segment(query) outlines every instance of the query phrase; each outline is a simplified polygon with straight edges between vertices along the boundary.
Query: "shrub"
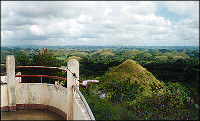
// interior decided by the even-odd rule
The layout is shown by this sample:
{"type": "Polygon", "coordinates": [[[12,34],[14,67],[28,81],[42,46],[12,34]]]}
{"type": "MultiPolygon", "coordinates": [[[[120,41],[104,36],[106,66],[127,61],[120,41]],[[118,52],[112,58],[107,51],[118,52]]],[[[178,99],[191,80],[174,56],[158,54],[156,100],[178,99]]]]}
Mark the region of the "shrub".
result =
{"type": "Polygon", "coordinates": [[[82,93],[86,99],[93,113],[96,120],[136,120],[140,119],[136,116],[135,116],[134,112],[133,112],[129,110],[125,107],[120,105],[120,104],[113,103],[111,102],[107,99],[106,98],[104,99],[99,98],[99,96],[93,93],[90,93],[85,90],[81,88],[80,89],[82,93]]]}
{"type": "Polygon", "coordinates": [[[160,120],[180,120],[178,119],[185,120],[189,120],[187,119],[194,120],[199,119],[198,113],[199,115],[199,109],[198,105],[194,104],[194,101],[190,99],[185,91],[184,87],[181,87],[181,85],[177,83],[171,83],[160,93],[153,93],[153,95],[151,96],[140,96],[135,100],[131,102],[132,110],[136,112],[140,117],[142,119],[146,119],[155,120],[153,119],[160,120]]]}

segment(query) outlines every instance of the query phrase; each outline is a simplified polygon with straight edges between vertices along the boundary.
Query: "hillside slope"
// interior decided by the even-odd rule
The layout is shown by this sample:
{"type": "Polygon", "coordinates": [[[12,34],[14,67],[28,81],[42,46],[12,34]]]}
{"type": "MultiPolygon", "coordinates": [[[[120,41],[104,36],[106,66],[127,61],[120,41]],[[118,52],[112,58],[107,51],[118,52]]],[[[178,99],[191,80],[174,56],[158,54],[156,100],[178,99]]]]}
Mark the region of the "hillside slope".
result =
{"type": "Polygon", "coordinates": [[[106,74],[102,76],[97,78],[100,82],[98,86],[101,89],[105,91],[107,98],[113,102],[118,103],[125,105],[139,115],[141,119],[197,119],[199,118],[198,114],[199,106],[193,103],[195,102],[188,96],[187,91],[185,87],[178,83],[165,83],[156,79],[153,74],[148,71],[133,60],[127,60],[118,66],[109,70],[106,74]]]}

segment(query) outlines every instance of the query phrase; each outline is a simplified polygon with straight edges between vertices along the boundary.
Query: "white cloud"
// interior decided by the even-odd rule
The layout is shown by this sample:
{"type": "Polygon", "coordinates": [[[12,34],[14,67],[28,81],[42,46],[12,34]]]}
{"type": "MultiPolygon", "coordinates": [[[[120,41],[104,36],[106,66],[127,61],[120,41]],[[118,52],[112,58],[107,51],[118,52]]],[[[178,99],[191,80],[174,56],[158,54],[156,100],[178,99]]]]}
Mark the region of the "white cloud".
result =
{"type": "Polygon", "coordinates": [[[83,14],[81,14],[78,19],[79,22],[82,23],[88,23],[92,21],[93,19],[91,16],[83,14]]]}
{"type": "Polygon", "coordinates": [[[155,4],[153,2],[149,1],[141,1],[132,6],[132,9],[134,10],[132,10],[135,14],[135,12],[141,14],[146,15],[144,14],[154,13],[156,10],[155,4]]]}
{"type": "Polygon", "coordinates": [[[51,45],[79,44],[102,45],[144,45],[172,45],[182,45],[182,43],[189,45],[197,45],[199,38],[199,16],[197,15],[199,6],[194,1],[176,2],[169,1],[160,3],[164,7],[166,7],[169,11],[177,14],[177,16],[182,16],[186,15],[189,17],[183,19],[180,21],[175,23],[167,19],[163,16],[158,16],[154,13],[159,10],[156,3],[151,1],[33,1],[4,1],[1,3],[2,7],[1,15],[2,25],[2,32],[3,43],[7,42],[4,40],[11,41],[36,42],[41,41],[41,44],[47,42],[51,45]]]}
{"type": "Polygon", "coordinates": [[[130,5],[124,4],[121,9],[121,13],[125,14],[131,7],[130,5]]]}
{"type": "Polygon", "coordinates": [[[36,25],[32,25],[31,27],[30,25],[30,29],[31,33],[37,36],[45,35],[44,34],[44,32],[41,27],[40,27],[36,25]]]}
{"type": "Polygon", "coordinates": [[[178,36],[177,37],[181,40],[182,40],[182,44],[183,43],[186,45],[198,45],[199,43],[199,25],[194,25],[193,21],[195,20],[191,19],[187,19],[189,18],[182,20],[181,21],[176,23],[174,26],[174,34],[178,36]]]}
{"type": "Polygon", "coordinates": [[[105,9],[104,14],[106,16],[108,16],[112,14],[112,10],[110,9],[105,9]]]}
{"type": "Polygon", "coordinates": [[[83,31],[87,28],[82,24],[79,24],[76,20],[72,19],[70,22],[69,31],[70,36],[73,37],[80,36],[85,32],[83,31]]]}

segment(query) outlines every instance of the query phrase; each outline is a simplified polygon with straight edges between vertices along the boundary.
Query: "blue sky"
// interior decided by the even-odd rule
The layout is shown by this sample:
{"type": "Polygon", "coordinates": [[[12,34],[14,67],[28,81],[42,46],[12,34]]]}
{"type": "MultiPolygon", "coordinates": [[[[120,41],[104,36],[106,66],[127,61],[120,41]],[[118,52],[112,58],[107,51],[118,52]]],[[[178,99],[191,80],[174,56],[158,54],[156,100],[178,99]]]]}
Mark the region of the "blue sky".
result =
{"type": "Polygon", "coordinates": [[[184,18],[184,19],[188,18],[186,16],[182,16],[178,15],[175,13],[167,11],[167,8],[161,8],[157,11],[156,12],[155,14],[158,16],[162,16],[166,19],[169,19],[171,21],[177,22],[184,18]]]}
{"type": "Polygon", "coordinates": [[[47,45],[54,46],[77,45],[132,45],[139,46],[143,45],[150,46],[199,46],[199,1],[1,1],[1,45],[21,45],[26,44],[47,45]]]}

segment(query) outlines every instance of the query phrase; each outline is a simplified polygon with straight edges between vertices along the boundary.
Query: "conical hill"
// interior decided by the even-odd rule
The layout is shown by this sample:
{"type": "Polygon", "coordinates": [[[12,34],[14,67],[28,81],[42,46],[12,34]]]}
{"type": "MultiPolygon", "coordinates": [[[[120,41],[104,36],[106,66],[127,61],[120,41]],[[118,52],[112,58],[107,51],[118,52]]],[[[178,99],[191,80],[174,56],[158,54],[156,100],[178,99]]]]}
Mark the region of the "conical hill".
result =
{"type": "Polygon", "coordinates": [[[151,92],[156,91],[156,92],[162,88],[163,88],[163,83],[158,80],[154,77],[152,73],[151,73],[141,66],[136,62],[133,60],[127,60],[115,68],[109,71],[106,75],[108,79],[108,81],[111,80],[116,81],[114,82],[125,80],[130,80],[130,83],[134,83],[137,84],[141,89],[141,87],[145,89],[144,91],[146,91],[151,92]]]}
{"type": "Polygon", "coordinates": [[[154,77],[152,73],[151,73],[141,66],[136,62],[133,60],[127,60],[109,72],[108,74],[115,77],[116,78],[123,79],[127,77],[129,77],[134,80],[138,80],[139,83],[142,83],[155,82],[159,83],[159,80],[158,80],[154,77]]]}

